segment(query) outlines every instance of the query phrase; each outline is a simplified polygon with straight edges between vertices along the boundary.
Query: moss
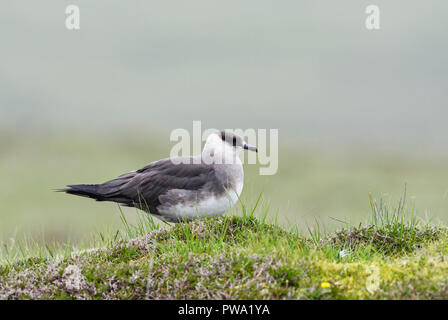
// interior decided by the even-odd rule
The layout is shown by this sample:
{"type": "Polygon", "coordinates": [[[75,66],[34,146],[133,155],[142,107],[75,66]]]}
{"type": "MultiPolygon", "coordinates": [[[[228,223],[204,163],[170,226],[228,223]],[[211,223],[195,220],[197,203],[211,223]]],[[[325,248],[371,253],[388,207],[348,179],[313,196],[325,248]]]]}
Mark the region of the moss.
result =
{"type": "Polygon", "coordinates": [[[157,230],[130,240],[122,240],[105,248],[95,249],[77,253],[62,259],[30,259],[0,268],[0,299],[384,299],[441,299],[447,297],[448,283],[448,262],[445,257],[448,250],[448,239],[444,229],[431,227],[397,230],[370,226],[363,226],[342,230],[318,241],[312,241],[296,233],[287,232],[276,226],[264,223],[252,217],[232,217],[226,218],[207,219],[173,226],[168,230],[157,230]],[[348,250],[347,255],[339,255],[342,249],[348,250]]]}
{"type": "Polygon", "coordinates": [[[337,231],[332,235],[327,238],[328,244],[342,249],[346,248],[353,251],[363,248],[370,247],[374,250],[386,255],[402,254],[411,252],[422,247],[426,243],[440,239],[441,235],[445,233],[444,229],[427,226],[421,229],[413,228],[408,226],[404,226],[399,230],[388,228],[380,228],[371,224],[370,226],[363,226],[337,231]]]}

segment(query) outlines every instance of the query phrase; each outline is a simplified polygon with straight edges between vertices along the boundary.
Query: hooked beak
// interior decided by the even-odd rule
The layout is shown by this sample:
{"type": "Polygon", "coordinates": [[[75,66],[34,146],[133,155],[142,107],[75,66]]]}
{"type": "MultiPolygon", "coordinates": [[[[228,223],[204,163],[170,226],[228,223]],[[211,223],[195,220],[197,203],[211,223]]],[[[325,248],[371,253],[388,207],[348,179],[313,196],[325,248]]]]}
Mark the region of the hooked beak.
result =
{"type": "Polygon", "coordinates": [[[250,145],[246,143],[245,143],[243,147],[244,149],[252,151],[258,152],[258,151],[257,147],[250,145]]]}

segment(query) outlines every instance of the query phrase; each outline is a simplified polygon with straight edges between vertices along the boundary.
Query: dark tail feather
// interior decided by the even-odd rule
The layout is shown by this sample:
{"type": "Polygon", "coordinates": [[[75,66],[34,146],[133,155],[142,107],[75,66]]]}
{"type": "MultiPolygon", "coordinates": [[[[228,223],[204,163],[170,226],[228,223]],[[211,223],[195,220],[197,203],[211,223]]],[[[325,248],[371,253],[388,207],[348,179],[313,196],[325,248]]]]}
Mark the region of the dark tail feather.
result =
{"type": "Polygon", "coordinates": [[[62,192],[66,192],[67,194],[71,194],[90,198],[94,199],[98,201],[108,201],[107,196],[104,195],[99,192],[99,185],[88,185],[83,184],[79,185],[68,185],[66,189],[56,190],[62,192]]]}
{"type": "Polygon", "coordinates": [[[100,188],[104,185],[98,184],[83,184],[79,185],[68,185],[66,189],[60,189],[55,191],[86,197],[94,199],[97,201],[111,201],[130,206],[134,203],[128,198],[115,193],[116,194],[110,193],[105,193],[103,188],[100,188]],[[103,189],[102,191],[99,189],[103,189]]]}

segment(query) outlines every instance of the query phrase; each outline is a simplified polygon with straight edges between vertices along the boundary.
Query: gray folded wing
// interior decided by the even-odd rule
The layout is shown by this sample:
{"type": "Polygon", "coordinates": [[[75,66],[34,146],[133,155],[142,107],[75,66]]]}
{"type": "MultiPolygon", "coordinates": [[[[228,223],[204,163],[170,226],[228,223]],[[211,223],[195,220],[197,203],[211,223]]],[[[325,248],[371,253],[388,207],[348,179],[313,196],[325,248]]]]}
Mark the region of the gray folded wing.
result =
{"type": "Polygon", "coordinates": [[[205,164],[175,164],[169,159],[166,159],[154,162],[139,170],[121,175],[115,179],[106,182],[97,186],[95,192],[98,196],[96,199],[100,201],[114,201],[125,205],[139,208],[152,213],[157,214],[157,207],[165,202],[173,202],[177,200],[169,198],[169,194],[176,194],[168,191],[177,190],[184,195],[186,194],[190,197],[197,197],[199,193],[204,191],[214,193],[225,192],[224,187],[217,177],[213,166],[205,164]]]}

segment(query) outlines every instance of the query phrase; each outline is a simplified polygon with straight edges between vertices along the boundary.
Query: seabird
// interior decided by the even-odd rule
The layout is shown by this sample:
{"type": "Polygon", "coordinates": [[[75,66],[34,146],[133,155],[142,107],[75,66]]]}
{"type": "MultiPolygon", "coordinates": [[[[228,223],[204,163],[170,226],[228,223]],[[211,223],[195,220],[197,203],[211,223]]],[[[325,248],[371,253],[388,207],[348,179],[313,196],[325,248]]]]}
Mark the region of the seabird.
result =
{"type": "Polygon", "coordinates": [[[112,180],[99,184],[90,184],[68,185],[66,189],[60,190],[70,194],[91,198],[100,201],[112,201],[124,206],[135,207],[149,213],[166,222],[176,222],[189,221],[200,217],[221,215],[232,207],[238,200],[243,188],[244,176],[243,166],[238,154],[244,149],[257,152],[257,148],[248,144],[239,136],[229,131],[224,130],[209,135],[201,155],[189,157],[175,157],[159,160],[151,163],[141,169],[124,174],[112,180]]]}

